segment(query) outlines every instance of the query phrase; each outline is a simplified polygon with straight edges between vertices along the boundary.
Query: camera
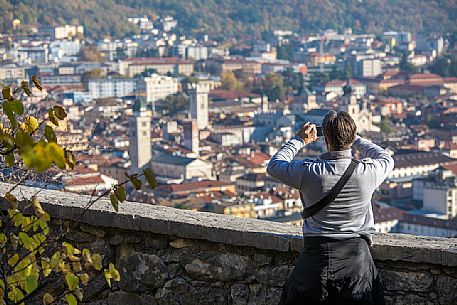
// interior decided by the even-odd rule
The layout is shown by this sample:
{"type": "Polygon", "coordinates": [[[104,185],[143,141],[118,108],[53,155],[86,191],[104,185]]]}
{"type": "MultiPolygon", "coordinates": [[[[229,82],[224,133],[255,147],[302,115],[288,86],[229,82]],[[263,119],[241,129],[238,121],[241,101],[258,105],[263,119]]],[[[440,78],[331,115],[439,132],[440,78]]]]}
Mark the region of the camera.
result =
{"type": "Polygon", "coordinates": [[[317,133],[317,137],[322,137],[323,135],[323,130],[322,126],[318,126],[316,127],[317,133]]]}

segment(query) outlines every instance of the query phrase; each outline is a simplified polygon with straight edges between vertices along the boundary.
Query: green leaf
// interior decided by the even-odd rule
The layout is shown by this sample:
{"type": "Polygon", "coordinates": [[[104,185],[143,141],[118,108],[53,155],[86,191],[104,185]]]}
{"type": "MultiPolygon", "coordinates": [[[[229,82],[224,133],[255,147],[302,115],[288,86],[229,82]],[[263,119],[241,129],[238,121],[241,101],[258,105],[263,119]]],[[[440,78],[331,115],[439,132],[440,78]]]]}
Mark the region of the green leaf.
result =
{"type": "Polygon", "coordinates": [[[18,130],[15,135],[15,141],[18,147],[29,146],[33,146],[35,143],[32,137],[26,132],[21,132],[23,131],[18,130]]]}
{"type": "Polygon", "coordinates": [[[11,266],[17,265],[16,264],[19,260],[20,258],[18,254],[19,253],[16,253],[8,259],[8,264],[11,266]]]}
{"type": "Polygon", "coordinates": [[[79,278],[75,275],[71,273],[70,273],[65,276],[65,277],[68,287],[70,291],[74,291],[78,286],[79,282],[79,278]]]}
{"type": "Polygon", "coordinates": [[[12,127],[15,128],[17,124],[16,117],[13,110],[13,105],[12,101],[8,100],[9,101],[5,101],[2,106],[3,106],[3,110],[4,112],[7,116],[10,122],[12,127]]]}
{"type": "Polygon", "coordinates": [[[112,205],[116,212],[118,212],[118,206],[119,202],[118,199],[114,193],[111,193],[110,196],[110,200],[112,205]]]}
{"type": "Polygon", "coordinates": [[[57,142],[57,138],[54,130],[50,125],[46,125],[44,129],[44,135],[48,142],[57,142]]]}
{"type": "Polygon", "coordinates": [[[27,294],[29,294],[37,289],[38,285],[38,277],[35,273],[34,275],[29,275],[26,279],[25,286],[25,290],[27,294]]]}
{"type": "Polygon", "coordinates": [[[154,174],[151,168],[145,168],[143,171],[144,174],[149,185],[151,189],[155,189],[156,188],[158,184],[154,174]]]}
{"type": "Polygon", "coordinates": [[[17,100],[12,100],[14,101],[10,101],[11,105],[11,110],[16,113],[16,114],[21,115],[24,113],[24,107],[21,101],[17,100]]]}
{"type": "Polygon", "coordinates": [[[130,181],[135,188],[136,190],[140,190],[142,186],[142,184],[141,180],[136,177],[136,175],[130,175],[126,173],[125,174],[125,175],[130,181]]]}
{"type": "Polygon", "coordinates": [[[51,109],[49,109],[48,114],[49,119],[55,126],[59,126],[59,123],[54,110],[53,108],[51,109]]]}
{"type": "Polygon", "coordinates": [[[98,271],[100,271],[102,268],[102,257],[98,254],[93,254],[91,257],[91,258],[93,262],[93,267],[98,271]]]}
{"type": "Polygon", "coordinates": [[[61,120],[65,119],[67,116],[66,112],[65,111],[62,107],[58,106],[54,106],[54,108],[53,106],[54,112],[57,118],[61,120]]]}
{"type": "Polygon", "coordinates": [[[123,186],[119,185],[119,187],[118,185],[114,191],[114,192],[119,201],[122,202],[126,200],[126,195],[125,188],[123,186]]]}
{"type": "Polygon", "coordinates": [[[66,294],[66,298],[68,305],[77,305],[77,301],[76,297],[72,294],[68,294],[67,296],[66,294]]]}
{"type": "Polygon", "coordinates": [[[50,267],[54,269],[55,268],[57,267],[60,261],[61,257],[61,255],[60,251],[55,252],[53,255],[52,255],[50,263],[50,267]]]}
{"type": "Polygon", "coordinates": [[[13,166],[15,162],[15,158],[14,153],[11,153],[5,156],[5,161],[9,167],[13,166]]]}
{"type": "Polygon", "coordinates": [[[19,232],[18,235],[19,239],[22,243],[26,249],[31,250],[34,248],[33,244],[33,240],[27,234],[23,232],[19,232]]]}

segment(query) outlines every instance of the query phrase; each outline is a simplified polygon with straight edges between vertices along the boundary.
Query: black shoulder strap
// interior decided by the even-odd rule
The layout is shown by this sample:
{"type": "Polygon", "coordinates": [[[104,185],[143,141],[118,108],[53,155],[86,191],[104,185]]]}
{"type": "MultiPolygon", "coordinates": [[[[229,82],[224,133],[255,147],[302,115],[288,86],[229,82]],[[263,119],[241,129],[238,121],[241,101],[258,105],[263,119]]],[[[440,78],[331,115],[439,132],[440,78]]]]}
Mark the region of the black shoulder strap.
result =
{"type": "MultiPolygon", "coordinates": [[[[302,217],[305,219],[313,216],[319,212],[328,205],[335,200],[349,179],[352,175],[359,162],[353,158],[352,161],[339,180],[330,191],[326,193],[324,197],[319,201],[311,206],[303,209],[302,213],[302,217]]],[[[300,197],[304,207],[304,203],[303,196],[300,191],[300,197]]]]}

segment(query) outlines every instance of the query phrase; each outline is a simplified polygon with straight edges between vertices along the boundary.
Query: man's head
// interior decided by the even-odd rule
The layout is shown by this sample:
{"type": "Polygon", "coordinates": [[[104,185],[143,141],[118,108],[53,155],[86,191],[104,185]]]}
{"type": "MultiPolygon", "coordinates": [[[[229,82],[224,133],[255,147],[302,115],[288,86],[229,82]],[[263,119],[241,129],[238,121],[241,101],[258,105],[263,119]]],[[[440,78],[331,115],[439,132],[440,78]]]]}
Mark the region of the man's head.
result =
{"type": "Polygon", "coordinates": [[[350,115],[346,112],[342,111],[338,112],[332,110],[327,114],[322,123],[323,133],[327,147],[329,151],[336,151],[349,149],[354,141],[356,136],[356,125],[354,121],[350,115]]]}

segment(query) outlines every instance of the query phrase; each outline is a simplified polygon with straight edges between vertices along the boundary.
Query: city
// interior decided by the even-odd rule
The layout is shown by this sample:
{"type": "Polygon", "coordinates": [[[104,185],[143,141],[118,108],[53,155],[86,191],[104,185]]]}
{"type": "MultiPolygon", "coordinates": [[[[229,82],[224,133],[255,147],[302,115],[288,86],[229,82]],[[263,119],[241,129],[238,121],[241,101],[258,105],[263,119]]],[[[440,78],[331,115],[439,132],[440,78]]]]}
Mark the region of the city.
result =
{"type": "MultiPolygon", "coordinates": [[[[108,192],[131,175],[151,167],[158,185],[155,189],[126,186],[126,200],[130,202],[263,220],[302,227],[302,206],[299,191],[277,181],[266,173],[267,165],[274,154],[308,121],[319,126],[330,110],[345,111],[355,120],[358,134],[387,150],[395,162],[395,167],[371,198],[376,232],[452,238],[457,236],[457,39],[444,33],[419,33],[395,29],[376,33],[347,28],[343,30],[322,29],[308,34],[277,28],[262,32],[262,37],[245,39],[217,38],[205,33],[192,36],[176,18],[169,15],[157,16],[133,15],[122,21],[136,30],[123,36],[98,38],[86,34],[85,24],[44,25],[25,29],[24,20],[15,16],[10,19],[11,32],[0,35],[0,82],[15,87],[37,75],[43,88],[32,88],[31,95],[23,93],[24,105],[28,112],[45,113],[52,104],[62,107],[67,115],[55,129],[58,144],[75,155],[77,165],[69,172],[53,167],[22,182],[27,186],[94,196],[108,192]]],[[[299,158],[316,158],[327,150],[321,138],[300,151],[299,158]]],[[[6,161],[2,161],[2,182],[15,182],[15,172],[6,161]]]]}

